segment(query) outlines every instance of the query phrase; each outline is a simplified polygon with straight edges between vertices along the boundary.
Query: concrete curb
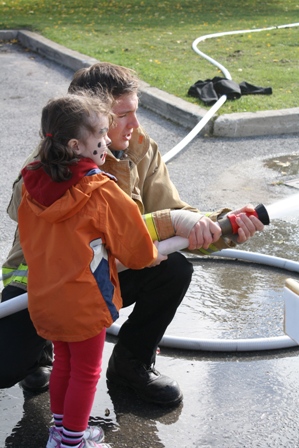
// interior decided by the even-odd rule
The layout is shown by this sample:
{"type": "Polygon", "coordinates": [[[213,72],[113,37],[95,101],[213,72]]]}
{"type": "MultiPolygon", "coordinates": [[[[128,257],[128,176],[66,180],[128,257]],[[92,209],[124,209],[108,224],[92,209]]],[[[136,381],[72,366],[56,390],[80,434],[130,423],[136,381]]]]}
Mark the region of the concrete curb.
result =
{"type": "MultiPolygon", "coordinates": [[[[205,126],[201,132],[205,135],[217,137],[247,137],[299,133],[299,106],[298,108],[286,109],[274,111],[266,111],[251,113],[243,113],[227,114],[219,116],[215,115],[205,126]]],[[[164,117],[189,129],[193,129],[196,124],[203,118],[207,111],[194,104],[188,102],[151,86],[141,80],[140,87],[141,94],[140,99],[141,105],[155,112],[164,117]]],[[[87,67],[99,61],[95,59],[67,48],[33,32],[21,30],[0,30],[0,40],[5,41],[16,39],[23,46],[74,71],[74,72],[83,67],[87,67]]]]}

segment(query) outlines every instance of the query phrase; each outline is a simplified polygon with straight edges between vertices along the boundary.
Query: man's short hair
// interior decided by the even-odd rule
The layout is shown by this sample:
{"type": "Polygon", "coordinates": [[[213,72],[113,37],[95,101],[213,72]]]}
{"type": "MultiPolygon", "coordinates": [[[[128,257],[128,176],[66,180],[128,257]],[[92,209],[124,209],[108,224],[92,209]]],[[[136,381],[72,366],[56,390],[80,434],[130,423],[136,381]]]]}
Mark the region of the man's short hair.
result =
{"type": "Polygon", "coordinates": [[[139,80],[134,70],[121,66],[106,62],[98,62],[87,68],[80,69],[75,73],[68,90],[69,93],[74,93],[79,90],[90,90],[96,93],[101,90],[111,95],[116,99],[122,95],[132,93],[137,93],[139,86],[139,80]]]}

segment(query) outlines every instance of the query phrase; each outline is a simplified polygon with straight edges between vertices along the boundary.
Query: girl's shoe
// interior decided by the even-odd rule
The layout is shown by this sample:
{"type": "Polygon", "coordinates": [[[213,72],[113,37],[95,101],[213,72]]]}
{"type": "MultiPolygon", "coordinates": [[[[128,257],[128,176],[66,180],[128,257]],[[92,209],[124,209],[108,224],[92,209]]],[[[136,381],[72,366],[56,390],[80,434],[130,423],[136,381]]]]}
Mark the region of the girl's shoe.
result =
{"type": "MultiPolygon", "coordinates": [[[[88,426],[84,433],[83,440],[87,440],[95,442],[102,442],[104,439],[104,432],[102,428],[101,427],[93,426],[88,426]]],[[[49,434],[49,437],[48,442],[46,446],[46,448],[60,448],[60,446],[62,438],[62,434],[57,430],[55,426],[54,426],[49,429],[50,436],[49,434]]],[[[105,444],[104,447],[105,448],[105,444]]]]}
{"type": "Polygon", "coordinates": [[[111,445],[107,444],[97,443],[93,441],[89,440],[86,440],[84,438],[79,446],[79,448],[112,448],[111,445]]]}

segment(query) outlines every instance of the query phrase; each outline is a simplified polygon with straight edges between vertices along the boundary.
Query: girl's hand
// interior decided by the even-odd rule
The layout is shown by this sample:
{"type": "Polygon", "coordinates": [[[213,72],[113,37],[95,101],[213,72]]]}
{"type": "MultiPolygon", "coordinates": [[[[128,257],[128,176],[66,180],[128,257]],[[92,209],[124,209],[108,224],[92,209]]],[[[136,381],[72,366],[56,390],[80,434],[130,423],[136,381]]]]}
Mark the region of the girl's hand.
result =
{"type": "MultiPolygon", "coordinates": [[[[163,255],[159,252],[158,251],[158,256],[151,265],[148,266],[149,268],[157,266],[163,261],[167,260],[168,256],[167,255],[163,255]]],[[[159,241],[155,241],[154,244],[158,250],[159,241]]]]}

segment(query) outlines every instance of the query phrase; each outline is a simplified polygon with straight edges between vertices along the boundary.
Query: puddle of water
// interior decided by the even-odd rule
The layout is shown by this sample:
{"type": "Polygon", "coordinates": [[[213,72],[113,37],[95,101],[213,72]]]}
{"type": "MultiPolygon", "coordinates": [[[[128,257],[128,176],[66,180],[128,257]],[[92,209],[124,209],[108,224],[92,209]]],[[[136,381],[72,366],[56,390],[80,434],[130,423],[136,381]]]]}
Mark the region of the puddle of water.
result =
{"type": "Polygon", "coordinates": [[[264,165],[268,168],[274,170],[283,175],[297,175],[299,171],[299,158],[298,154],[288,154],[290,155],[285,155],[268,159],[264,162],[264,165]]]}
{"type": "Polygon", "coordinates": [[[206,262],[195,263],[193,281],[177,315],[168,330],[167,334],[196,338],[247,338],[279,336],[283,334],[283,312],[284,308],[283,295],[284,282],[288,275],[276,269],[269,269],[263,266],[236,262],[229,260],[221,262],[215,260],[206,262]]]}
{"type": "Polygon", "coordinates": [[[21,389],[18,387],[9,389],[5,390],[6,389],[0,389],[0,406],[2,413],[0,423],[0,435],[4,433],[7,428],[8,424],[15,423],[20,419],[22,415],[23,395],[21,389]]]}
{"type": "MultiPolygon", "coordinates": [[[[187,337],[201,339],[242,338],[274,337],[283,335],[284,303],[283,290],[286,278],[291,277],[299,281],[299,273],[258,264],[226,259],[197,258],[193,259],[194,271],[192,282],[183,301],[174,319],[168,328],[166,334],[178,337],[187,337]]],[[[239,246],[240,250],[255,252],[288,259],[299,260],[299,229],[298,220],[293,222],[278,221],[266,228],[264,232],[258,234],[245,245],[239,246]]],[[[121,310],[121,316],[117,323],[121,324],[131,312],[132,307],[121,310]]]]}

